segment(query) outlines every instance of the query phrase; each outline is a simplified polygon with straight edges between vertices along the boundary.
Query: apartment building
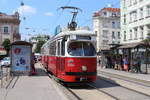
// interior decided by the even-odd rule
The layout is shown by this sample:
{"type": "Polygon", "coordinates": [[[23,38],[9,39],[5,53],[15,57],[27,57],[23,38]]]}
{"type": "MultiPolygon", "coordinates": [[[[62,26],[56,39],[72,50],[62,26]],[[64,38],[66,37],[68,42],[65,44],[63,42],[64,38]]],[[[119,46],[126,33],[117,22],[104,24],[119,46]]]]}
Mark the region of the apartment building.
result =
{"type": "Polygon", "coordinates": [[[10,39],[11,42],[18,40],[22,39],[21,38],[19,31],[20,20],[19,19],[19,14],[20,13],[16,12],[12,15],[8,15],[4,13],[1,13],[0,11],[0,47],[5,39],[10,39]]]}
{"type": "Polygon", "coordinates": [[[121,0],[121,44],[131,43],[135,43],[140,42],[146,38],[147,38],[147,34],[150,33],[150,0],[121,0]]]}
{"type": "Polygon", "coordinates": [[[120,9],[118,8],[112,8],[108,7],[110,8],[104,8],[99,11],[95,12],[93,16],[93,29],[94,31],[97,35],[97,52],[103,50],[108,49],[110,48],[110,44],[116,44],[120,43],[120,37],[121,39],[120,30],[120,9]]]}

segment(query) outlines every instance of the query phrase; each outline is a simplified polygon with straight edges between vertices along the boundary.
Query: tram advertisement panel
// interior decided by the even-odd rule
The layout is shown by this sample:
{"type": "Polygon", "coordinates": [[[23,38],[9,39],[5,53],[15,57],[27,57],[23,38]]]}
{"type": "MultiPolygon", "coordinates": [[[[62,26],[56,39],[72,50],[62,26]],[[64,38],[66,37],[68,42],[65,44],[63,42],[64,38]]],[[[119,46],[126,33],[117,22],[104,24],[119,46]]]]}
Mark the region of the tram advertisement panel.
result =
{"type": "Polygon", "coordinates": [[[23,45],[16,45],[12,46],[12,52],[11,50],[12,54],[12,71],[30,71],[31,59],[31,46],[23,45]]]}

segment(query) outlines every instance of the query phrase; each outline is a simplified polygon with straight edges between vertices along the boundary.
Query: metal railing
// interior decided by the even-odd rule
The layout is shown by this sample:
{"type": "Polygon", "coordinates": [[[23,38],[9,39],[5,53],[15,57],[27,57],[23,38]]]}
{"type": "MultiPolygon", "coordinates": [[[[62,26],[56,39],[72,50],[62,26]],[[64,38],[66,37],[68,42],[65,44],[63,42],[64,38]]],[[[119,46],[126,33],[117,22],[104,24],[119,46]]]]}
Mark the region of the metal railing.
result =
{"type": "Polygon", "coordinates": [[[8,67],[4,67],[0,66],[0,87],[2,88],[6,86],[11,77],[10,76],[10,68],[8,67]]]}

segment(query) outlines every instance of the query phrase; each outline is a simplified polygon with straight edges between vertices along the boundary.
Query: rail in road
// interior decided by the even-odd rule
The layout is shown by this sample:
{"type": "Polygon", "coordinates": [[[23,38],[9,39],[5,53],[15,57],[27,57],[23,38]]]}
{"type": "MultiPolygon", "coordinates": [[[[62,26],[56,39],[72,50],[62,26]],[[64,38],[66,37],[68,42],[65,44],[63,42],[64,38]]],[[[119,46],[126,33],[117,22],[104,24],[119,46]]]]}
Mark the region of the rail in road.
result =
{"type": "Polygon", "coordinates": [[[147,94],[145,95],[150,95],[150,86],[149,82],[141,81],[139,80],[126,77],[114,74],[102,72],[98,72],[98,75],[102,77],[102,78],[106,78],[104,79],[109,81],[112,80],[114,80],[110,82],[114,82],[115,80],[115,84],[116,83],[127,88],[134,90],[140,93],[147,94]]]}
{"type": "Polygon", "coordinates": [[[69,100],[132,100],[130,99],[135,100],[150,100],[150,95],[145,94],[141,92],[137,91],[133,89],[128,88],[120,85],[114,82],[111,81],[113,80],[107,81],[109,80],[102,77],[98,76],[97,81],[93,83],[86,84],[77,86],[65,86],[54,80],[53,76],[50,75],[50,78],[53,79],[54,84],[58,84],[57,85],[63,93],[67,96],[69,100]]]}

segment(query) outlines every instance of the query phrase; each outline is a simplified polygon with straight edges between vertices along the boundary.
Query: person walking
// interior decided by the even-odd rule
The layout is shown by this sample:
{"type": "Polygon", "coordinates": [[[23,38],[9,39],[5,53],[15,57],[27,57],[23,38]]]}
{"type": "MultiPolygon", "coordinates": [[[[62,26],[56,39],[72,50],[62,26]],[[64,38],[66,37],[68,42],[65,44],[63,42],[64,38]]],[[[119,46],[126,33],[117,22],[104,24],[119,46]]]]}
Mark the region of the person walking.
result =
{"type": "Polygon", "coordinates": [[[140,73],[141,73],[141,61],[140,57],[137,57],[137,72],[140,73]]]}
{"type": "Polygon", "coordinates": [[[127,56],[126,54],[123,60],[123,64],[124,70],[128,72],[129,67],[128,69],[128,67],[129,63],[127,57],[127,56]]]}
{"type": "Polygon", "coordinates": [[[32,53],[32,57],[31,62],[32,63],[31,66],[31,75],[36,75],[35,64],[35,57],[34,53],[32,53]]]}

